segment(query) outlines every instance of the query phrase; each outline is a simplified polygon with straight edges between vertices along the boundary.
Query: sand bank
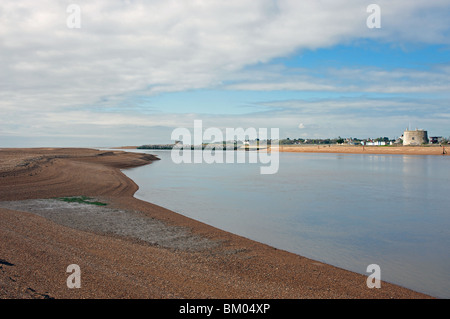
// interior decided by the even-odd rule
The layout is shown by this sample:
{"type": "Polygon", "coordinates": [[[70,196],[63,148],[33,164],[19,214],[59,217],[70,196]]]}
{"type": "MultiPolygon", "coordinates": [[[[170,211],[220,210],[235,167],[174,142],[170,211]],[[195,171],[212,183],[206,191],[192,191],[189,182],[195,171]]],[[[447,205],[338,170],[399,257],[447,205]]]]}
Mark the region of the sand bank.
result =
{"type": "MultiPolygon", "coordinates": [[[[360,154],[381,154],[416,155],[444,155],[448,156],[450,153],[450,146],[445,145],[443,146],[438,145],[416,146],[404,146],[400,145],[390,146],[363,146],[341,145],[280,145],[277,149],[281,152],[292,152],[315,153],[337,153],[360,154]]],[[[113,149],[137,149],[137,146],[122,146],[113,149]]]]}
{"type": "Polygon", "coordinates": [[[317,153],[338,153],[361,154],[387,154],[410,155],[443,155],[443,151],[444,149],[447,157],[450,151],[450,147],[444,147],[436,145],[431,146],[360,146],[338,145],[279,145],[279,152],[294,152],[317,153]]]}
{"type": "MultiPolygon", "coordinates": [[[[157,159],[151,155],[113,151],[99,151],[88,149],[2,149],[0,153],[0,201],[15,201],[18,206],[0,209],[0,298],[289,298],[429,298],[427,296],[383,281],[381,289],[369,289],[366,285],[366,276],[334,267],[234,235],[183,216],[163,208],[134,198],[137,186],[119,170],[123,168],[148,164],[157,159]],[[37,204],[28,200],[81,195],[91,196],[107,204],[108,210],[136,214],[132,219],[120,214],[121,224],[138,217],[141,225],[143,217],[154,220],[162,231],[170,232],[177,228],[184,236],[196,238],[196,250],[185,246],[162,245],[158,238],[153,243],[129,235],[130,227],[126,227],[128,233],[104,232],[102,228],[89,227],[83,218],[77,218],[78,223],[84,221],[83,227],[60,216],[50,217],[62,207],[50,212],[43,212],[47,204],[37,204]],[[66,283],[67,276],[66,269],[69,264],[78,264],[82,271],[82,289],[68,289],[66,283]],[[21,206],[24,202],[32,207],[21,206]],[[40,205],[41,212],[34,210],[40,205]]],[[[114,218],[101,215],[113,224],[111,229],[118,229],[114,218]]],[[[103,218],[97,225],[104,224],[103,218]]]]}

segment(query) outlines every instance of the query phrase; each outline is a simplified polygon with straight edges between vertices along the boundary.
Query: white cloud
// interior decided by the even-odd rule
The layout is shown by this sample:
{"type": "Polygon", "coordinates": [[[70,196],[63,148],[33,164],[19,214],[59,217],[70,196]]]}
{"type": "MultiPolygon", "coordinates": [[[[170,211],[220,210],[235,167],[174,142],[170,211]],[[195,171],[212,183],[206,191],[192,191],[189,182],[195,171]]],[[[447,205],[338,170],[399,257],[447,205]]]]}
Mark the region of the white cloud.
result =
{"type": "Polygon", "coordinates": [[[398,69],[386,70],[381,68],[367,67],[350,68],[346,67],[338,68],[316,68],[313,73],[308,69],[291,69],[281,66],[277,68],[268,68],[261,77],[261,70],[254,72],[245,70],[246,75],[240,75],[240,82],[224,86],[227,90],[273,91],[286,91],[353,92],[390,93],[450,93],[450,65],[441,64],[437,67],[424,71],[412,69],[398,69]]]}
{"type": "MultiPolygon", "coordinates": [[[[361,38],[376,38],[395,42],[410,41],[429,43],[450,43],[446,33],[449,29],[448,19],[435,19],[448,11],[448,2],[443,0],[429,1],[377,1],[382,9],[382,30],[369,30],[366,26],[366,8],[370,1],[346,0],[299,1],[295,0],[223,0],[209,1],[191,0],[119,1],[105,0],[93,1],[81,0],[76,2],[81,8],[81,29],[68,29],[66,8],[72,1],[3,0],[0,5],[0,123],[3,131],[33,134],[38,129],[30,124],[34,119],[58,135],[56,121],[63,127],[66,122],[96,125],[112,125],[141,123],[145,120],[138,114],[103,115],[98,112],[81,112],[93,104],[106,109],[115,106],[127,96],[153,94],[219,86],[226,80],[240,75],[240,71],[246,66],[289,55],[299,50],[327,47],[361,38]]],[[[233,89],[258,90],[341,90],[341,84],[301,77],[292,82],[269,81],[263,76],[258,82],[237,83],[233,89]]],[[[418,87],[414,90],[448,90],[447,82],[431,83],[429,87],[418,87]]],[[[161,124],[162,119],[148,116],[143,125],[150,123],[161,124]]],[[[367,90],[380,91],[375,80],[367,90]]]]}

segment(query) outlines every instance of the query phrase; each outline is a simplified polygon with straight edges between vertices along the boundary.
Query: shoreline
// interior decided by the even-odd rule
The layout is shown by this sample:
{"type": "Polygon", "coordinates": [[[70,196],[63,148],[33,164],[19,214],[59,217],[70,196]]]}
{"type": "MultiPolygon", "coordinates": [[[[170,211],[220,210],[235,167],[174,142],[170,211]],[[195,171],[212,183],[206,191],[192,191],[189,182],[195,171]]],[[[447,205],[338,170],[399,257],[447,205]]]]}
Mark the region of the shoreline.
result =
{"type": "Polygon", "coordinates": [[[340,145],[279,145],[279,152],[294,152],[317,153],[333,153],[356,154],[386,155],[441,155],[449,156],[450,148],[447,146],[432,145],[426,146],[362,146],[340,145]],[[443,150],[445,150],[445,154],[443,154],[443,150]]]}
{"type": "MultiPolygon", "coordinates": [[[[279,152],[288,152],[311,153],[333,153],[352,154],[391,155],[443,155],[447,156],[450,155],[450,146],[448,145],[406,146],[368,146],[346,145],[333,145],[281,145],[277,148],[279,152]],[[444,149],[445,154],[442,153],[444,149]]],[[[119,147],[111,148],[109,149],[127,150],[138,149],[137,146],[123,146],[119,147]]],[[[150,151],[153,149],[145,149],[150,151]]]]}
{"type": "Polygon", "coordinates": [[[366,285],[366,276],[319,262],[229,233],[176,213],[162,207],[137,199],[133,196],[139,187],[119,169],[150,164],[158,158],[147,154],[118,151],[99,151],[92,149],[44,148],[38,149],[0,149],[0,201],[12,201],[82,195],[91,196],[108,203],[108,207],[138,212],[144,216],[187,231],[219,244],[199,251],[166,248],[156,245],[150,245],[132,239],[85,231],[61,225],[31,213],[0,208],[0,242],[1,252],[0,259],[14,266],[0,265],[0,298],[107,298],[228,298],[232,299],[253,298],[277,299],[326,298],[413,299],[431,297],[384,281],[381,289],[369,289],[366,285]],[[67,276],[65,269],[71,263],[78,263],[83,271],[83,289],[68,289],[65,283],[67,276]]]}

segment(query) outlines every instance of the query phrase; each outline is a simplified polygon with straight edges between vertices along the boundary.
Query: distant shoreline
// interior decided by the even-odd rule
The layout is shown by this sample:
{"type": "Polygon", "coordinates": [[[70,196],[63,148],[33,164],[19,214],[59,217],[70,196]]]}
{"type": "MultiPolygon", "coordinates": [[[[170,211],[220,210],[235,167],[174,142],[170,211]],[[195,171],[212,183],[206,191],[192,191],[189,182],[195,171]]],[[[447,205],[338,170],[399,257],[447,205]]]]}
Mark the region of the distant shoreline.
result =
{"type": "Polygon", "coordinates": [[[140,146],[121,146],[119,147],[109,147],[109,149],[136,149],[140,146]]]}
{"type": "MultiPolygon", "coordinates": [[[[381,155],[386,154],[393,155],[391,154],[406,155],[443,155],[448,156],[450,152],[450,146],[446,145],[442,146],[438,145],[416,146],[370,146],[348,145],[280,145],[278,149],[281,152],[317,153],[336,153],[359,154],[377,154],[381,155]],[[442,154],[444,149],[446,154],[442,154]]],[[[139,146],[120,146],[113,149],[138,149],[139,146]]]]}
{"type": "MultiPolygon", "coordinates": [[[[438,145],[420,146],[363,146],[341,145],[279,145],[279,152],[296,152],[319,153],[337,153],[360,154],[377,154],[381,155],[385,154],[412,155],[443,155],[443,147],[438,145]]],[[[450,147],[444,146],[446,154],[444,155],[449,155],[450,147]]]]}

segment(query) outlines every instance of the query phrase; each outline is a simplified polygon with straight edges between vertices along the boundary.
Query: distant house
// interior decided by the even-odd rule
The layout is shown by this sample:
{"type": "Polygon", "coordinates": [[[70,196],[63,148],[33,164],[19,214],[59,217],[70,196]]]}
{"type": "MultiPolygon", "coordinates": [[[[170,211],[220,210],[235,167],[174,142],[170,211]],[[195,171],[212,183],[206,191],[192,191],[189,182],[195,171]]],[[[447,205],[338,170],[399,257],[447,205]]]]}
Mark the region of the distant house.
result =
{"type": "Polygon", "coordinates": [[[441,142],[442,141],[442,137],[440,136],[438,137],[429,137],[429,143],[432,144],[437,144],[441,142]]]}
{"type": "Polygon", "coordinates": [[[386,145],[386,142],[384,141],[368,141],[364,143],[364,145],[369,146],[382,146],[386,145]]]}
{"type": "Polygon", "coordinates": [[[356,139],[351,138],[347,138],[346,141],[347,144],[350,145],[361,145],[361,141],[360,141],[356,139]]]}

